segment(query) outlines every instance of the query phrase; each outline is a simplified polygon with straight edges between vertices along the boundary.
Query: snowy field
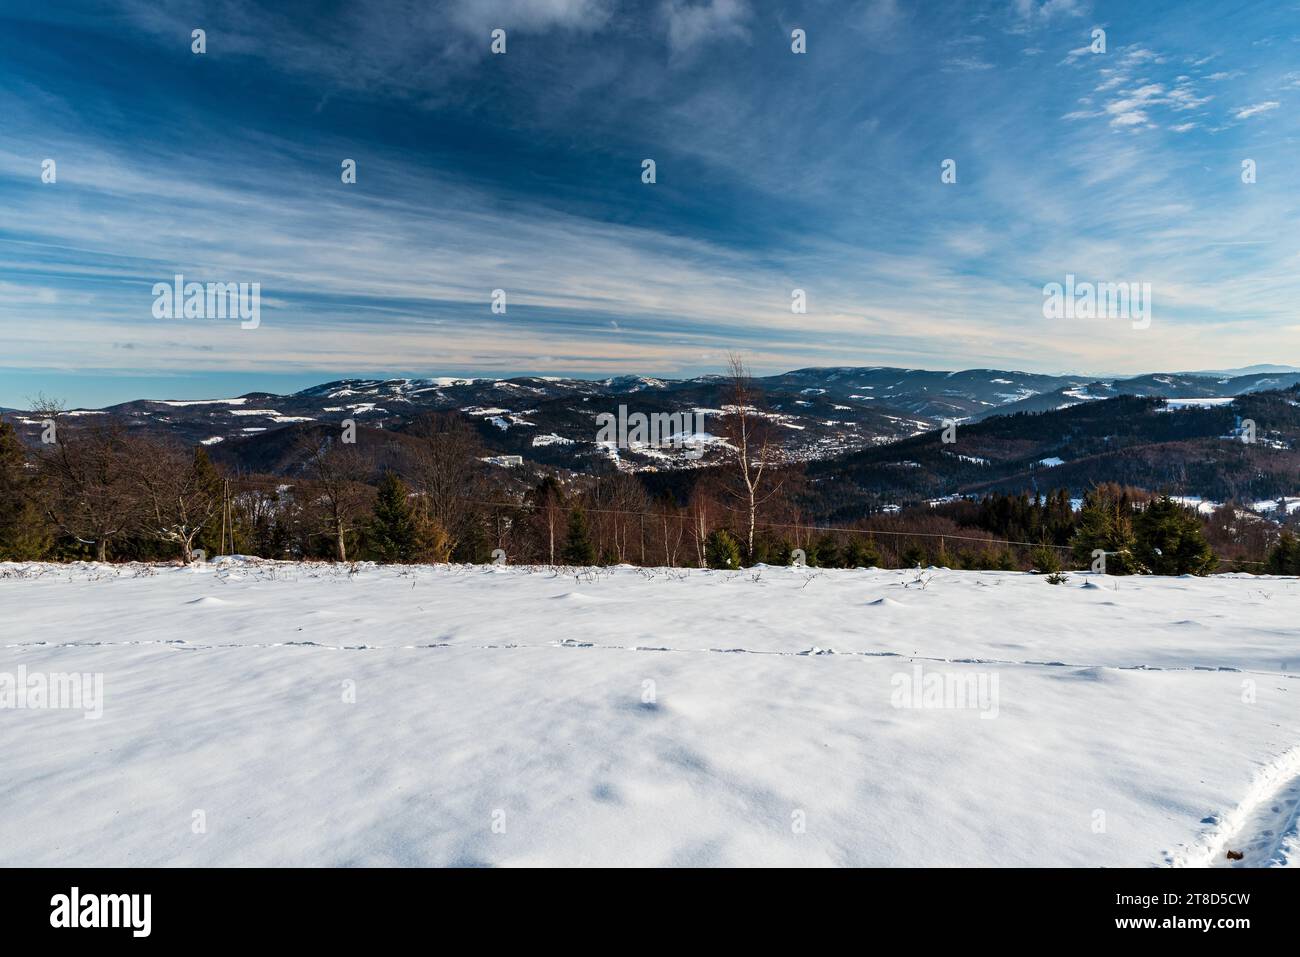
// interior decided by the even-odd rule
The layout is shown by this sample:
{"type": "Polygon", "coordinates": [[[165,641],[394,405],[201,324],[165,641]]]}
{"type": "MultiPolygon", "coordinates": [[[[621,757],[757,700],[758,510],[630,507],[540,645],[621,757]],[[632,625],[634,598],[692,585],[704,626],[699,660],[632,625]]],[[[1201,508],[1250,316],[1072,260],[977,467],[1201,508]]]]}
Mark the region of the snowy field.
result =
{"type": "Polygon", "coordinates": [[[757,569],[740,573],[622,568],[577,572],[500,567],[359,568],[233,561],[205,567],[0,565],[0,693],[7,674],[41,682],[54,673],[102,675],[102,701],[66,709],[8,704],[0,713],[0,865],[1222,865],[1227,849],[1242,850],[1244,867],[1300,861],[1300,580],[1283,578],[1119,579],[1073,574],[1064,586],[1014,572],[757,569]]]}

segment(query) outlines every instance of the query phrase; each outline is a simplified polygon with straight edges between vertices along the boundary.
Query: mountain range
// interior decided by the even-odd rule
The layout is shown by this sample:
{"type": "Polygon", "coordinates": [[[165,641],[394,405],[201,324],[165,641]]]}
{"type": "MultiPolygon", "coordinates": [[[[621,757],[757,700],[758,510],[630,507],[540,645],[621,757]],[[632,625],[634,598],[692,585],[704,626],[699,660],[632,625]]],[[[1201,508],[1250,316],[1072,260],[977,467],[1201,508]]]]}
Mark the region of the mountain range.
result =
{"type": "MultiPolygon", "coordinates": [[[[1295,494],[1300,438],[1300,370],[1268,366],[1220,372],[1152,373],[1123,379],[979,369],[952,372],[890,367],[806,368],[756,379],[786,462],[806,462],[815,481],[835,478],[819,512],[834,513],[841,499],[913,500],[1053,484],[1082,489],[1091,481],[1112,480],[1172,488],[1183,494],[1219,499],[1295,494]],[[1253,443],[1243,442],[1242,418],[1257,422],[1253,443]],[[954,442],[943,443],[941,431],[946,422],[956,423],[954,442]]],[[[287,395],[258,392],[223,399],[136,400],[100,409],[76,409],[64,414],[75,418],[107,416],[150,435],[207,446],[214,459],[248,470],[289,473],[297,466],[294,454],[303,431],[338,428],[350,418],[362,432],[383,429],[396,439],[424,412],[455,412],[474,425],[489,461],[502,467],[524,463],[583,471],[619,469],[662,472],[716,463],[722,453],[716,441],[694,458],[684,448],[618,447],[596,440],[601,413],[704,413],[704,432],[722,411],[730,384],[722,375],[682,379],[622,376],[598,380],[550,377],[347,379],[321,384],[287,395]]],[[[39,442],[40,422],[30,411],[0,410],[30,444],[39,442]]]]}

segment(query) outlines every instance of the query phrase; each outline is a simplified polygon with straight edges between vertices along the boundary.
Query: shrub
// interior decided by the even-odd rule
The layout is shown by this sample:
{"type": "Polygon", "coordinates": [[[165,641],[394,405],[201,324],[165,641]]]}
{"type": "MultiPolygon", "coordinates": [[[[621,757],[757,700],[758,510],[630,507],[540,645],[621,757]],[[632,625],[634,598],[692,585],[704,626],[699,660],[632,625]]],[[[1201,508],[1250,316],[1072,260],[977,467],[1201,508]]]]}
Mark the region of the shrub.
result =
{"type": "Polygon", "coordinates": [[[735,538],[728,531],[721,529],[717,529],[709,534],[705,544],[705,554],[708,567],[716,569],[734,569],[739,568],[741,563],[740,547],[735,538]]]}
{"type": "Polygon", "coordinates": [[[814,564],[816,567],[833,568],[843,567],[841,551],[836,540],[829,532],[819,538],[813,547],[815,554],[815,562],[810,554],[810,564],[814,564]]]}
{"type": "Polygon", "coordinates": [[[1033,567],[1036,572],[1049,575],[1060,572],[1062,566],[1057,549],[1041,545],[1033,549],[1030,556],[1033,567]]]}
{"type": "Polygon", "coordinates": [[[900,560],[903,567],[913,568],[923,566],[926,562],[926,554],[923,548],[915,544],[911,544],[904,549],[900,556],[900,560]]]}
{"type": "Polygon", "coordinates": [[[844,566],[848,568],[856,568],[876,566],[880,565],[880,554],[873,539],[854,534],[844,551],[844,566]]]}

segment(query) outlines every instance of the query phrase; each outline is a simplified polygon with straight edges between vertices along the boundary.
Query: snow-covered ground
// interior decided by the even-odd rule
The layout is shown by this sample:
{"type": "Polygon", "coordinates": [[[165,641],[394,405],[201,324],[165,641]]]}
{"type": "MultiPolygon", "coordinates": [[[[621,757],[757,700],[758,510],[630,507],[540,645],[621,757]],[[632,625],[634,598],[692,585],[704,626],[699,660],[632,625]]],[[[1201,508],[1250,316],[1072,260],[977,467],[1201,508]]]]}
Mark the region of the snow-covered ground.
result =
{"type": "Polygon", "coordinates": [[[1244,866],[1300,860],[1296,818],[1300,797],[1300,580],[1246,577],[1110,579],[1074,574],[1061,586],[1021,573],[760,568],[740,573],[628,569],[570,572],[500,566],[388,568],[230,562],[201,568],[0,565],[0,674],[101,673],[102,716],[42,708],[0,709],[0,865],[716,865],[1147,865],[1225,863],[1225,850],[1242,850],[1244,866]]]}

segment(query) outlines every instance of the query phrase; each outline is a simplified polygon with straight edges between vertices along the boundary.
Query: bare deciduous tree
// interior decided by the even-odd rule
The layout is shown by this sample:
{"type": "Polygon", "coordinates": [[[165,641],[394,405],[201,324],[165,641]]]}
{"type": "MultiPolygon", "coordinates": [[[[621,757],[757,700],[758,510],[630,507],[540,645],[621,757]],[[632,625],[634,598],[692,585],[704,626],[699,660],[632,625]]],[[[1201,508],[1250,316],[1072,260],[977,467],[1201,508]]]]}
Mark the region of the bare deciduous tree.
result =
{"type": "Polygon", "coordinates": [[[699,482],[693,487],[687,508],[688,514],[687,518],[692,541],[695,549],[697,567],[706,567],[706,542],[713,529],[713,517],[715,509],[715,502],[704,482],[699,482]]]}
{"type": "Polygon", "coordinates": [[[601,555],[611,554],[620,563],[626,563],[633,552],[643,528],[643,518],[648,506],[648,500],[643,484],[632,475],[621,472],[598,481],[593,499],[592,513],[597,531],[598,550],[601,555]]]}
{"type": "Polygon", "coordinates": [[[670,494],[666,493],[656,501],[655,510],[657,522],[660,527],[662,538],[663,562],[668,567],[676,567],[680,550],[686,527],[682,513],[670,494]]]}
{"type": "Polygon", "coordinates": [[[142,500],[141,526],[147,534],[161,541],[175,543],[180,547],[182,560],[187,564],[193,561],[195,541],[206,525],[218,515],[224,503],[222,480],[209,460],[206,451],[200,448],[192,452],[170,446],[144,449],[133,443],[141,454],[131,455],[142,500]]]}
{"type": "Polygon", "coordinates": [[[121,425],[115,421],[87,425],[73,424],[59,403],[42,397],[32,410],[35,416],[53,423],[53,441],[42,445],[37,457],[38,471],[50,490],[47,504],[49,520],[62,532],[81,544],[94,545],[96,560],[106,562],[109,544],[128,530],[139,511],[140,502],[137,488],[131,480],[130,444],[121,425]]]}
{"type": "Polygon", "coordinates": [[[529,502],[533,511],[533,525],[540,528],[540,533],[546,544],[547,563],[555,566],[557,554],[557,538],[562,535],[567,518],[568,511],[563,490],[554,476],[547,475],[529,495],[529,502]]]}
{"type": "Polygon", "coordinates": [[[428,515],[450,534],[454,544],[464,539],[469,532],[469,524],[475,519],[477,500],[484,498],[483,466],[480,457],[485,453],[478,436],[462,418],[454,413],[436,413],[422,417],[410,432],[423,440],[412,467],[411,483],[425,499],[428,515]]]}
{"type": "Polygon", "coordinates": [[[341,562],[348,561],[347,540],[359,527],[367,512],[373,492],[365,483],[369,470],[363,457],[355,445],[339,443],[331,435],[323,440],[309,434],[303,440],[301,447],[308,474],[316,480],[319,506],[325,532],[332,539],[336,559],[341,562]]]}
{"type": "Polygon", "coordinates": [[[772,482],[777,449],[772,420],[762,411],[763,393],[753,381],[741,358],[733,353],[728,356],[729,381],[720,429],[727,442],[730,461],[730,481],[724,486],[730,497],[737,501],[745,516],[747,556],[753,554],[755,528],[759,508],[780,490],[780,482],[772,482]]]}

